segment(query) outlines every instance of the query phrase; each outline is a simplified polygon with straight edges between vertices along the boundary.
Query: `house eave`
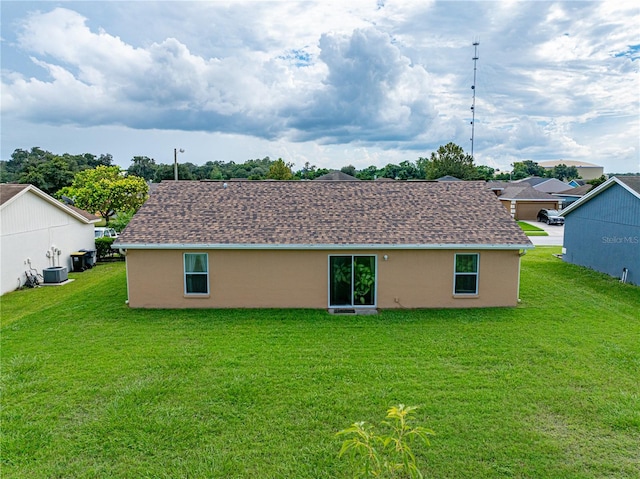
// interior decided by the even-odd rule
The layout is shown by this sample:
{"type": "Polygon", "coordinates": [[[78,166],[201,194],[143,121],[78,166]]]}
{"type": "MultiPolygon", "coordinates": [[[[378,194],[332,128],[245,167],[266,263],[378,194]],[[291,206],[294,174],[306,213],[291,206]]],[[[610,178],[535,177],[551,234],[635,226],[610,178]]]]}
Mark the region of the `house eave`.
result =
{"type": "Polygon", "coordinates": [[[512,198],[501,196],[497,197],[501,200],[518,201],[525,201],[542,202],[557,201],[561,201],[561,199],[551,198],[512,198]]]}
{"type": "Polygon", "coordinates": [[[348,244],[344,245],[328,244],[233,244],[199,243],[164,244],[159,243],[114,243],[112,247],[117,249],[162,250],[192,250],[196,249],[217,250],[453,250],[467,249],[472,250],[511,250],[534,249],[534,244],[451,244],[446,243],[428,244],[348,244]]]}
{"type": "Polygon", "coordinates": [[[574,202],[563,211],[563,215],[569,214],[601,193],[616,184],[638,198],[640,198],[640,195],[617,177],[613,176],[606,181],[583,196],[578,200],[574,202]]]}
{"type": "Polygon", "coordinates": [[[90,219],[85,217],[79,213],[70,208],[65,204],[57,200],[33,185],[29,184],[21,191],[0,206],[0,209],[3,209],[17,200],[24,195],[28,194],[29,191],[49,204],[61,210],[83,223],[88,224],[95,224],[101,221],[101,218],[90,219]]]}

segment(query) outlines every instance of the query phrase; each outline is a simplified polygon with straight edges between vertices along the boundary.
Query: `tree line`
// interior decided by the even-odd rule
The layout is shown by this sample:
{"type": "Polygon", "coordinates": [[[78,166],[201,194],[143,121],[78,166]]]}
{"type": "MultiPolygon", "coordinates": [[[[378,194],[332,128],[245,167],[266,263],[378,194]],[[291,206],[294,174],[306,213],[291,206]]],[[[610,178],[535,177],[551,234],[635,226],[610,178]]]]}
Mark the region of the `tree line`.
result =
{"type": "MultiPolygon", "coordinates": [[[[532,176],[548,177],[569,180],[579,177],[577,168],[561,165],[549,170],[530,160],[514,163],[511,172],[500,172],[486,165],[475,165],[472,157],[464,152],[463,148],[453,143],[449,143],[440,147],[428,157],[419,157],[415,162],[407,160],[396,164],[389,163],[383,167],[373,165],[359,170],[351,165],[343,166],[340,171],[362,180],[385,178],[404,180],[421,179],[431,180],[449,175],[464,180],[516,180],[532,176]]],[[[29,183],[54,196],[62,188],[71,186],[77,173],[101,166],[113,166],[113,157],[109,154],[96,155],[88,153],[77,155],[68,154],[58,155],[34,146],[31,150],[15,149],[9,161],[0,161],[0,182],[29,183]]],[[[273,160],[267,156],[261,159],[250,159],[242,163],[218,161],[208,161],[200,166],[187,161],[178,164],[178,177],[183,180],[227,180],[238,178],[253,180],[275,179],[280,180],[311,180],[328,173],[329,169],[306,163],[298,170],[294,171],[293,165],[280,158],[273,160]]],[[[174,164],[159,163],[146,156],[133,156],[125,175],[140,177],[150,183],[174,179],[174,164]]]]}

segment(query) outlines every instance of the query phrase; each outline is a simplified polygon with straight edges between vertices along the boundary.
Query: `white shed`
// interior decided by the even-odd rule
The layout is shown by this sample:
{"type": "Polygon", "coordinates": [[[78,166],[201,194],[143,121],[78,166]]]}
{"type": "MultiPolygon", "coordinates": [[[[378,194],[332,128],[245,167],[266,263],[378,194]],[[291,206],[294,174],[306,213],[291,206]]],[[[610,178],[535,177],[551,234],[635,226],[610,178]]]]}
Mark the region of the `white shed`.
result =
{"type": "Polygon", "coordinates": [[[81,249],[95,250],[94,225],[100,218],[72,206],[64,204],[32,185],[24,184],[0,184],[0,294],[15,290],[24,284],[26,279],[25,270],[34,269],[41,275],[44,268],[55,266],[65,267],[71,272],[72,266],[70,254],[81,249]]]}

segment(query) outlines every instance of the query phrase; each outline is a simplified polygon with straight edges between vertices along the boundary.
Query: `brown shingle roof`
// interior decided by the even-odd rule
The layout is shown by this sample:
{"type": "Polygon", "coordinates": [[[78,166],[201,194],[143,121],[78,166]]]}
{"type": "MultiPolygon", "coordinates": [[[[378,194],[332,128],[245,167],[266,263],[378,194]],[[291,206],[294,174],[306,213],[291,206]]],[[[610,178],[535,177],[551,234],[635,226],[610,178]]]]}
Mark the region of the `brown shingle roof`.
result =
{"type": "Polygon", "coordinates": [[[15,196],[22,191],[31,185],[25,184],[0,184],[0,206],[15,196]]]}
{"type": "Polygon", "coordinates": [[[76,207],[73,205],[66,205],[66,206],[85,218],[87,220],[96,222],[100,220],[101,218],[93,214],[81,209],[76,207]]]}
{"type": "Polygon", "coordinates": [[[117,243],[126,247],[181,245],[261,245],[265,246],[382,245],[530,245],[529,241],[492,192],[486,188],[484,182],[387,182],[275,181],[223,182],[167,181],[161,183],[156,191],[136,214],[120,237],[117,243]]]}

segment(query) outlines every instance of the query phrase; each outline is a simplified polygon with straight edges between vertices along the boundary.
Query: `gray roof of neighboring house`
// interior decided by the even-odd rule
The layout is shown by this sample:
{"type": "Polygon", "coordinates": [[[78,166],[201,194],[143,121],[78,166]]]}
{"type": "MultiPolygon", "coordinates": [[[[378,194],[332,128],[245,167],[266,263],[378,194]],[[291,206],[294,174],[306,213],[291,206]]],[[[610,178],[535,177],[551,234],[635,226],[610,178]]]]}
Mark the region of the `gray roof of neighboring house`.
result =
{"type": "Polygon", "coordinates": [[[531,186],[535,186],[541,183],[545,182],[549,180],[549,178],[538,177],[536,176],[526,178],[522,179],[513,181],[512,184],[520,184],[525,183],[530,185],[531,186]]]}
{"type": "Polygon", "coordinates": [[[560,201],[548,193],[538,190],[527,184],[522,184],[508,183],[504,188],[501,195],[498,197],[502,200],[541,200],[560,201]]]}
{"type": "Polygon", "coordinates": [[[225,248],[317,248],[337,246],[396,247],[451,247],[463,245],[493,248],[530,247],[531,243],[484,182],[455,182],[397,181],[385,182],[363,181],[354,182],[332,181],[253,181],[246,182],[190,181],[163,181],[133,218],[116,243],[125,248],[187,248],[195,246],[225,248]]]}
{"type": "Polygon", "coordinates": [[[589,184],[585,184],[577,187],[566,189],[568,190],[558,192],[553,194],[560,196],[573,196],[580,197],[584,195],[592,189],[593,185],[589,184]]]}
{"type": "Polygon", "coordinates": [[[502,190],[512,183],[511,183],[507,181],[494,180],[490,180],[486,182],[486,186],[488,189],[495,190],[502,190]]]}
{"type": "Polygon", "coordinates": [[[616,178],[623,183],[636,192],[640,194],[640,176],[617,176],[616,178]]]}
{"type": "Polygon", "coordinates": [[[568,183],[563,182],[555,178],[548,178],[547,180],[539,183],[533,186],[533,187],[539,191],[542,191],[548,193],[554,193],[565,190],[569,187],[568,183]]]}
{"type": "Polygon", "coordinates": [[[314,181],[360,181],[360,179],[345,173],[341,171],[332,171],[328,173],[320,176],[314,179],[314,181]]]}
{"type": "Polygon", "coordinates": [[[456,177],[450,175],[446,175],[444,176],[439,178],[434,181],[464,181],[456,177]]]}

